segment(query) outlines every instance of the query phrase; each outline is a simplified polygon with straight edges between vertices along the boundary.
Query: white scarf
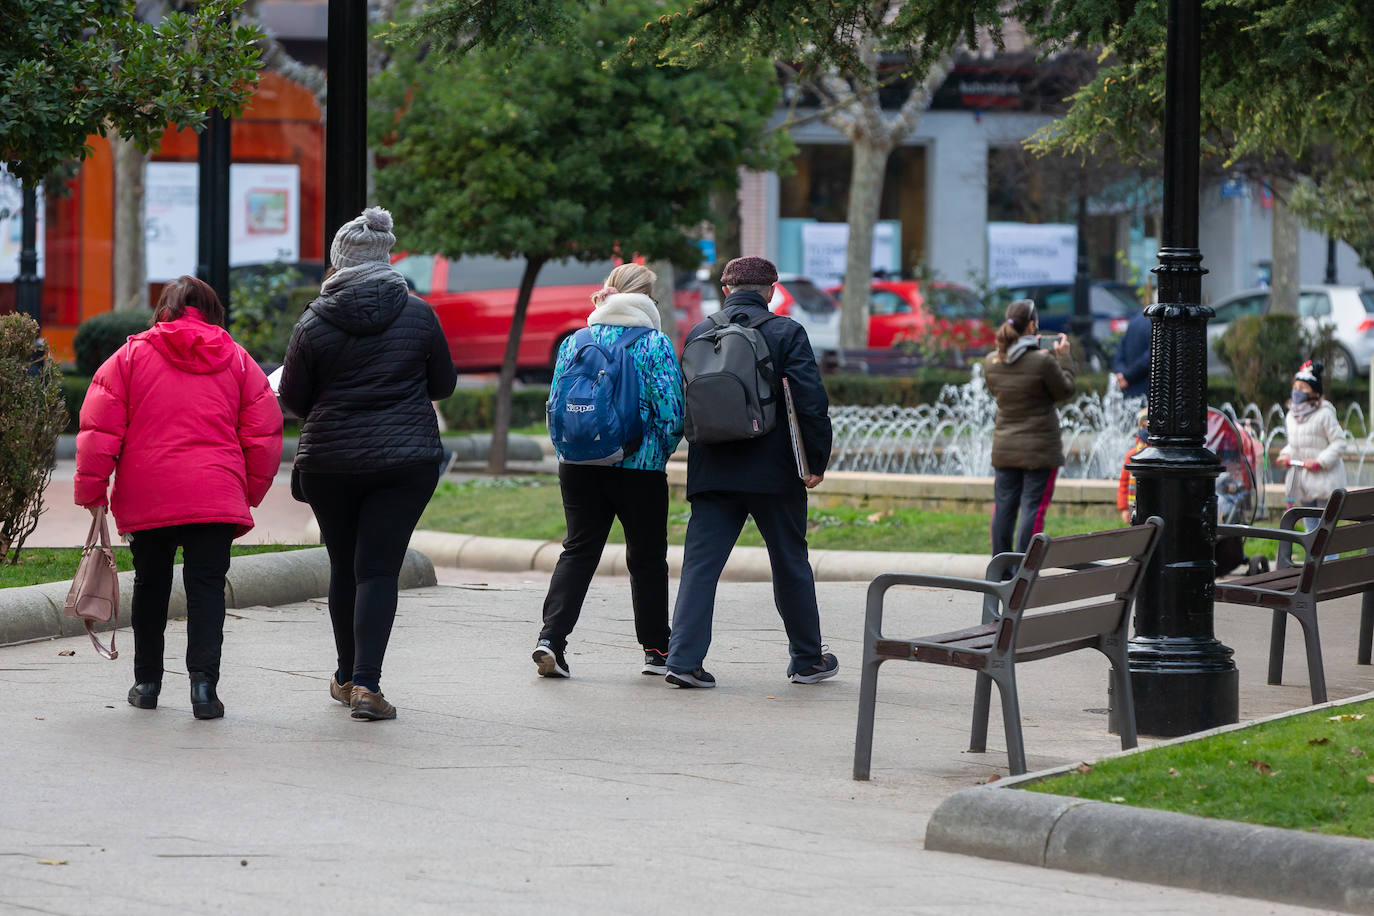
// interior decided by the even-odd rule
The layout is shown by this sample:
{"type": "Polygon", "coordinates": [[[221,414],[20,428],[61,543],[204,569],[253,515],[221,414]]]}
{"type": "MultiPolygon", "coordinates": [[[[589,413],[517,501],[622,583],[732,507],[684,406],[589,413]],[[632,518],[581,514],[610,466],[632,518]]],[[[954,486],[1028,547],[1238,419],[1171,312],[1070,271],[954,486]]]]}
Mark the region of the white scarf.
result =
{"type": "Polygon", "coordinates": [[[377,261],[369,261],[354,266],[340,269],[324,280],[321,286],[321,295],[329,295],[344,287],[380,280],[390,283],[405,284],[405,278],[388,263],[377,261]]]}
{"type": "Polygon", "coordinates": [[[661,321],[657,306],[649,296],[636,293],[617,293],[606,297],[589,315],[587,321],[588,327],[595,324],[631,327],[648,327],[661,331],[661,321]]]}

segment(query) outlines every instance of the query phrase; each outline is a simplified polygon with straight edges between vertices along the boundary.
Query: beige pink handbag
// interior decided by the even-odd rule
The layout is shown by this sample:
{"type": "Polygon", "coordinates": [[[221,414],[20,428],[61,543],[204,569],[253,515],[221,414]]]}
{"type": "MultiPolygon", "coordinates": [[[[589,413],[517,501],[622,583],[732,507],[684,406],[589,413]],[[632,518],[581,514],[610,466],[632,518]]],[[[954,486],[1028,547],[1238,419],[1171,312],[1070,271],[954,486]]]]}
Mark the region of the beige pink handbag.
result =
{"type": "Polygon", "coordinates": [[[118,655],[115,645],[115,631],[118,625],[119,589],[118,573],[110,541],[106,507],[100,506],[94,514],[81,559],[65,602],[64,613],[68,616],[82,620],[97,653],[107,659],[116,659],[118,655]],[[94,632],[93,623],[112,622],[110,646],[104,646],[94,632]]]}

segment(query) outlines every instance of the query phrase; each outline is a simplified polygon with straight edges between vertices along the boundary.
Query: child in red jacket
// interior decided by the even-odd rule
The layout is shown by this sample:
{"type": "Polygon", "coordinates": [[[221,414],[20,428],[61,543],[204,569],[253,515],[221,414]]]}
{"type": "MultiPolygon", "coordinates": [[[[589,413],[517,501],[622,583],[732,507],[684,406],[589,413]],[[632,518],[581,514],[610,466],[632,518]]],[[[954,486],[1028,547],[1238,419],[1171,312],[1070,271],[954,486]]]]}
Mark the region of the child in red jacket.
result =
{"type": "Polygon", "coordinates": [[[1145,448],[1148,435],[1147,428],[1148,408],[1141,408],[1137,415],[1138,426],[1136,436],[1124,459],[1119,481],[1117,496],[1117,506],[1124,524],[1130,525],[1135,498],[1136,488],[1135,478],[1126,467],[1138,452],[1145,448]]]}

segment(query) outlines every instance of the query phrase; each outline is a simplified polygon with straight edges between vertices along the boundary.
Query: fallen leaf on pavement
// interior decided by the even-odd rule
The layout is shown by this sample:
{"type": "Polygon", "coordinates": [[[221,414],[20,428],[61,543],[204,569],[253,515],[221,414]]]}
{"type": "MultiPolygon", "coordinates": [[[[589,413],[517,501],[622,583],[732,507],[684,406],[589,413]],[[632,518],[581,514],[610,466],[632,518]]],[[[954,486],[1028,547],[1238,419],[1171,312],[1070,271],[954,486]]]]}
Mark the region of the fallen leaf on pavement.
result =
{"type": "Polygon", "coordinates": [[[993,774],[985,780],[985,783],[990,783],[1000,780],[1000,774],[993,774]]]}
{"type": "Polygon", "coordinates": [[[76,654],[75,650],[67,649],[59,651],[58,655],[66,657],[75,656],[76,654]]]}
{"type": "Polygon", "coordinates": [[[68,860],[46,859],[39,859],[36,864],[55,866],[63,866],[68,864],[68,860]]]}

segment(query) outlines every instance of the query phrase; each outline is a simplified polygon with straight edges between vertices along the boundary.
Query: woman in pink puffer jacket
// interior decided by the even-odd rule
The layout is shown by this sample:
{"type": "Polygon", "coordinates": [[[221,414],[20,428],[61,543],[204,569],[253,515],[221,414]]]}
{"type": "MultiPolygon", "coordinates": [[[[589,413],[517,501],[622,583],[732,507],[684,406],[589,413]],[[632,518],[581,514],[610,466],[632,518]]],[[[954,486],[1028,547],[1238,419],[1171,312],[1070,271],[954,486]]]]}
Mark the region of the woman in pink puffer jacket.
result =
{"type": "Polygon", "coordinates": [[[92,510],[106,504],[111,474],[115,483],[108,504],[119,531],[129,536],[135,571],[132,612],[135,647],[134,679],[127,701],[138,708],[156,709],[163,671],[164,637],[176,549],[183,547],[183,577],[187,606],[187,665],[195,718],[219,718],[225,709],[216,695],[225,617],[224,587],[232,540],[254,527],[250,508],[260,505],[278,469],[282,447],[282,415],[262,369],[224,330],[225,312],[212,287],[198,279],[184,275],[166,286],[154,311],[151,330],[135,335],[97,370],[81,408],[74,485],[75,503],[92,510]]]}

